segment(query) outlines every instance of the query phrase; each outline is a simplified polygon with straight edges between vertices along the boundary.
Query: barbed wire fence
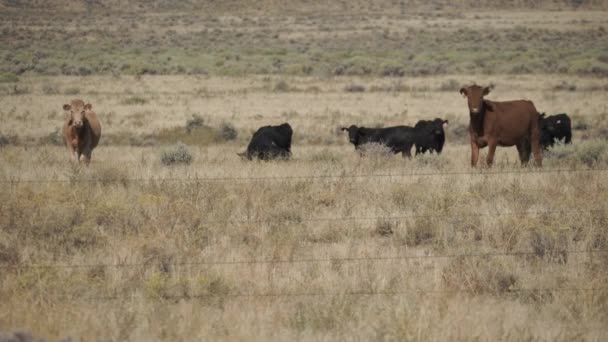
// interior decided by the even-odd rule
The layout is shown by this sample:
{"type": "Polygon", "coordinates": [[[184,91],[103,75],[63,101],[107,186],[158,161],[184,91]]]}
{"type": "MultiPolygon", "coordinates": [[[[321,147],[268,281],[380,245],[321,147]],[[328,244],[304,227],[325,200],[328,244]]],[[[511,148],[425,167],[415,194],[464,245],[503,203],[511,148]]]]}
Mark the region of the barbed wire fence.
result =
{"type": "MultiPolygon", "coordinates": [[[[460,253],[431,255],[395,255],[320,257],[280,259],[276,258],[268,259],[264,258],[244,260],[205,260],[170,262],[121,262],[115,263],[1,264],[0,270],[9,271],[28,269],[63,269],[82,270],[94,268],[110,268],[121,269],[160,266],[166,267],[189,266],[195,267],[200,266],[227,267],[233,265],[259,265],[329,263],[352,263],[403,260],[443,260],[461,258],[538,257],[537,251],[516,251],[511,252],[460,253]]],[[[105,179],[87,178],[59,179],[0,179],[0,184],[98,182],[208,182],[259,181],[326,179],[330,180],[367,178],[371,179],[386,178],[458,176],[462,175],[483,176],[508,174],[587,173],[606,172],[608,169],[536,169],[515,171],[495,170],[485,170],[474,172],[446,172],[375,174],[276,176],[250,177],[202,177],[130,178],[105,179]]],[[[439,212],[431,214],[413,214],[391,216],[283,218],[207,220],[200,221],[204,224],[255,224],[279,222],[332,222],[355,221],[402,221],[412,219],[430,217],[447,217],[459,215],[454,221],[462,220],[462,217],[486,217],[595,214],[608,212],[606,208],[594,209],[565,209],[507,212],[464,213],[439,212]]],[[[447,290],[410,289],[406,290],[382,291],[303,292],[235,293],[165,295],[158,299],[166,300],[199,299],[220,297],[225,298],[274,298],[346,296],[399,296],[415,294],[428,294],[466,292],[471,291],[447,290]]],[[[562,292],[577,293],[600,292],[608,290],[608,287],[549,287],[547,288],[516,288],[508,289],[507,293],[515,294],[520,293],[562,292]]],[[[135,297],[131,295],[111,294],[107,296],[88,297],[74,296],[60,296],[55,299],[68,300],[123,300],[135,297]]],[[[579,250],[560,250],[561,253],[580,255],[595,255],[608,253],[608,249],[581,249],[579,250]]]]}
{"type": "Polygon", "coordinates": [[[471,176],[511,175],[522,174],[549,174],[572,173],[598,173],[607,172],[608,168],[597,168],[593,169],[539,169],[517,170],[491,170],[467,171],[445,172],[421,172],[399,173],[357,174],[313,175],[266,176],[254,177],[223,177],[209,176],[175,177],[137,178],[133,177],[105,178],[79,178],[75,177],[60,179],[62,178],[34,179],[12,178],[0,179],[0,184],[43,183],[89,183],[104,182],[108,183],[117,182],[222,182],[245,181],[271,181],[292,180],[325,179],[331,180],[348,179],[359,179],[419,177],[471,176]]]}

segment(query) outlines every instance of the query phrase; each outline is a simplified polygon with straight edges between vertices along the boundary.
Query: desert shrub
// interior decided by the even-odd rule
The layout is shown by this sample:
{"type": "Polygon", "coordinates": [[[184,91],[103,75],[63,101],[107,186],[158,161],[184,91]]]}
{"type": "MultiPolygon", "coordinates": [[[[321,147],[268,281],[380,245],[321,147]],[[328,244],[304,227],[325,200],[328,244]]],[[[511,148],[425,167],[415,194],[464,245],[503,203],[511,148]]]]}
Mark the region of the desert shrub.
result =
{"type": "Polygon", "coordinates": [[[601,161],[605,161],[608,157],[608,144],[606,141],[596,140],[578,144],[576,148],[576,159],[581,162],[589,166],[596,164],[601,161]]]}
{"type": "Polygon", "coordinates": [[[63,137],[60,129],[57,128],[52,132],[45,136],[39,139],[39,143],[45,145],[49,145],[60,146],[64,145],[63,137]]]}
{"type": "Polygon", "coordinates": [[[372,156],[379,157],[388,157],[393,155],[391,149],[387,146],[383,144],[379,143],[368,143],[359,146],[359,150],[362,155],[368,157],[372,156]]]}
{"type": "Polygon", "coordinates": [[[453,123],[450,119],[450,123],[447,128],[447,135],[449,136],[449,140],[451,141],[455,140],[461,143],[464,143],[468,141],[469,135],[468,124],[458,123],[459,122],[453,123]]]}
{"type": "Polygon", "coordinates": [[[500,295],[509,291],[517,282],[517,277],[508,266],[505,262],[506,259],[490,258],[468,257],[459,257],[452,260],[444,269],[442,273],[442,282],[448,291],[467,292],[473,295],[486,294],[500,295]]]}
{"type": "Polygon", "coordinates": [[[13,145],[18,143],[18,137],[13,135],[14,136],[11,136],[0,133],[0,147],[8,146],[9,145],[13,145]]]}
{"type": "Polygon", "coordinates": [[[188,148],[184,143],[178,143],[174,145],[165,149],[161,153],[161,160],[162,164],[169,166],[179,164],[184,164],[188,165],[193,161],[193,157],[188,148]]]}
{"type": "Polygon", "coordinates": [[[27,86],[23,85],[19,85],[15,84],[12,89],[11,92],[12,95],[22,95],[29,94],[31,93],[31,89],[27,86]]]}
{"type": "Polygon", "coordinates": [[[289,84],[284,80],[280,80],[274,85],[273,90],[276,92],[287,92],[291,90],[291,88],[289,84]]]}
{"type": "Polygon", "coordinates": [[[546,259],[549,261],[554,261],[564,263],[568,262],[568,256],[567,252],[568,248],[568,239],[566,235],[562,233],[545,230],[544,231],[536,230],[531,232],[530,243],[533,251],[537,257],[546,259]]]}
{"type": "Polygon", "coordinates": [[[149,101],[145,98],[138,96],[130,96],[132,97],[128,97],[121,100],[120,103],[124,105],[141,105],[149,103],[147,102],[149,101]]]}
{"type": "Polygon", "coordinates": [[[397,224],[393,221],[387,220],[381,220],[377,222],[376,223],[375,230],[375,234],[382,236],[389,236],[393,234],[397,224]]]}
{"type": "Polygon", "coordinates": [[[350,83],[352,84],[348,84],[344,87],[344,91],[347,92],[365,92],[365,88],[363,85],[355,84],[354,84],[350,83]]]}
{"type": "Polygon", "coordinates": [[[80,94],[80,89],[76,87],[68,87],[70,88],[66,88],[63,93],[65,94],[63,95],[76,95],[80,94]]]}
{"type": "Polygon", "coordinates": [[[220,125],[219,130],[217,136],[218,140],[229,141],[237,139],[238,133],[236,129],[232,124],[224,122],[220,125]]]}
{"type": "Polygon", "coordinates": [[[15,265],[19,263],[20,257],[18,249],[14,245],[10,245],[7,243],[0,243],[0,265],[15,265]]]}
{"type": "Polygon", "coordinates": [[[129,175],[126,168],[119,168],[111,166],[101,165],[96,166],[91,177],[105,186],[115,184],[121,184],[125,187],[128,183],[129,179],[129,175]]]}
{"type": "MultiPolygon", "coordinates": [[[[431,167],[434,169],[439,170],[447,168],[449,165],[449,161],[448,159],[437,154],[435,152],[431,153],[427,151],[426,153],[420,154],[415,157],[414,161],[417,166],[422,166],[431,167]]],[[[412,153],[416,153],[414,149],[412,149],[412,153]]]]}
{"type": "Polygon", "coordinates": [[[569,161],[575,164],[584,164],[590,167],[608,161],[608,142],[604,140],[590,140],[577,143],[576,145],[572,144],[565,145],[567,144],[558,143],[543,154],[549,159],[553,159],[569,161]]]}
{"type": "Polygon", "coordinates": [[[198,115],[193,113],[192,118],[191,118],[186,121],[186,125],[185,127],[187,132],[189,133],[193,130],[199,128],[204,127],[204,119],[198,115]]]}
{"type": "Polygon", "coordinates": [[[576,91],[577,88],[576,84],[563,80],[558,84],[553,87],[553,90],[560,91],[576,91]]]}
{"type": "Polygon", "coordinates": [[[393,77],[401,77],[405,75],[405,71],[402,66],[396,65],[384,65],[381,70],[380,75],[386,77],[388,76],[393,77]]]}
{"type": "Polygon", "coordinates": [[[50,83],[46,83],[42,85],[42,90],[43,94],[48,95],[55,95],[60,93],[59,88],[56,84],[50,83]]]}
{"type": "Polygon", "coordinates": [[[323,150],[323,151],[316,153],[311,156],[311,160],[313,161],[322,162],[337,162],[341,159],[340,156],[331,151],[327,150],[323,150]]]}
{"type": "Polygon", "coordinates": [[[430,216],[420,216],[415,218],[411,224],[408,224],[405,238],[408,245],[413,246],[417,246],[425,244],[432,244],[439,237],[441,228],[434,222],[430,216]]]}
{"type": "Polygon", "coordinates": [[[0,83],[10,83],[17,82],[19,81],[19,77],[12,73],[4,73],[0,72],[0,83]]]}
{"type": "Polygon", "coordinates": [[[438,89],[439,91],[443,91],[454,92],[459,90],[461,86],[460,82],[454,79],[449,79],[445,81],[444,81],[439,85],[438,89]]]}

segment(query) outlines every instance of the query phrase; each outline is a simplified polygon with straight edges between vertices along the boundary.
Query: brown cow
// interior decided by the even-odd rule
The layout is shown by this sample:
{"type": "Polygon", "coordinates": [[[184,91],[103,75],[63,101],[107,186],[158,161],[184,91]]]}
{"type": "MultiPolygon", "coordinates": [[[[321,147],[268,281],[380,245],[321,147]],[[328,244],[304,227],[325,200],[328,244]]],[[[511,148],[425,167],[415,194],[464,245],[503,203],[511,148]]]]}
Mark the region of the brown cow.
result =
{"type": "Polygon", "coordinates": [[[72,100],[70,104],[65,104],[63,108],[67,113],[63,128],[64,141],[71,155],[78,161],[83,161],[87,164],[90,162],[92,151],[97,145],[100,139],[101,133],[101,125],[92,109],[92,104],[85,104],[81,99],[72,100]]]}
{"type": "Polygon", "coordinates": [[[523,166],[529,161],[531,149],[534,154],[534,158],[537,166],[542,167],[542,157],[539,145],[539,129],[538,122],[539,114],[534,105],[531,101],[521,100],[502,102],[497,102],[483,99],[490,91],[490,87],[481,87],[477,85],[460,88],[460,93],[468,99],[468,103],[470,115],[470,123],[469,128],[471,148],[471,166],[476,167],[480,148],[488,146],[487,165],[492,166],[495,151],[497,146],[516,146],[523,166]]]}

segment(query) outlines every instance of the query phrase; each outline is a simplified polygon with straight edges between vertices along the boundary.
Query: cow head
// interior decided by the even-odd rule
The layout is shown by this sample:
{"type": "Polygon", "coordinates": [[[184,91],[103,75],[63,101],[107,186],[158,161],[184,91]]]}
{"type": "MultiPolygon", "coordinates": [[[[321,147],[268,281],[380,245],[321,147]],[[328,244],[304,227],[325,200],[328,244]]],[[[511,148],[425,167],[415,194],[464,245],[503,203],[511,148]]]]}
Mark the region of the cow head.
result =
{"type": "Polygon", "coordinates": [[[490,93],[490,87],[482,87],[477,85],[473,85],[468,87],[464,87],[460,89],[460,93],[467,98],[469,109],[471,114],[479,114],[483,109],[483,97],[490,93]]]}
{"type": "Polygon", "coordinates": [[[438,118],[437,118],[433,121],[434,130],[434,134],[439,135],[443,133],[443,128],[447,125],[449,121],[438,118]]]}
{"type": "Polygon", "coordinates": [[[556,130],[556,125],[554,125],[560,121],[554,122],[551,117],[547,118],[544,112],[539,115],[540,145],[546,147],[554,145],[554,134],[556,130]]]}
{"type": "Polygon", "coordinates": [[[68,112],[67,118],[68,120],[68,125],[72,126],[78,129],[82,128],[86,119],[85,113],[93,108],[91,104],[86,104],[81,100],[74,100],[69,104],[64,104],[63,109],[68,112]]]}
{"type": "Polygon", "coordinates": [[[351,127],[342,127],[341,130],[343,131],[347,131],[349,136],[349,141],[356,146],[359,142],[360,132],[360,128],[354,125],[349,126],[351,127]]]}

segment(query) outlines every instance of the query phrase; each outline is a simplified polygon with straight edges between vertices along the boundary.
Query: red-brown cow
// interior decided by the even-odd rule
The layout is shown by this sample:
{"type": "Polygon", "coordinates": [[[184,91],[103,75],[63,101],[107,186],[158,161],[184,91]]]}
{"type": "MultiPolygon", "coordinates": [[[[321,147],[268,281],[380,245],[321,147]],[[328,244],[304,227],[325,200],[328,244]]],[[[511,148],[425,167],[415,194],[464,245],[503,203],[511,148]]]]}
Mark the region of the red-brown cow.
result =
{"type": "Polygon", "coordinates": [[[470,123],[469,128],[471,148],[471,166],[476,167],[480,148],[488,146],[487,165],[492,166],[495,151],[497,146],[516,146],[522,165],[526,165],[530,158],[531,149],[537,166],[542,167],[542,157],[539,145],[539,114],[534,105],[531,101],[523,100],[500,102],[486,100],[482,98],[490,92],[490,88],[474,85],[460,88],[460,93],[467,98],[470,115],[470,123]]]}
{"type": "Polygon", "coordinates": [[[67,112],[63,128],[64,141],[71,155],[78,161],[83,161],[87,164],[90,162],[92,151],[97,145],[100,139],[101,133],[101,126],[95,114],[92,110],[92,104],[85,104],[81,99],[72,100],[70,104],[66,104],[62,107],[67,112]]]}

